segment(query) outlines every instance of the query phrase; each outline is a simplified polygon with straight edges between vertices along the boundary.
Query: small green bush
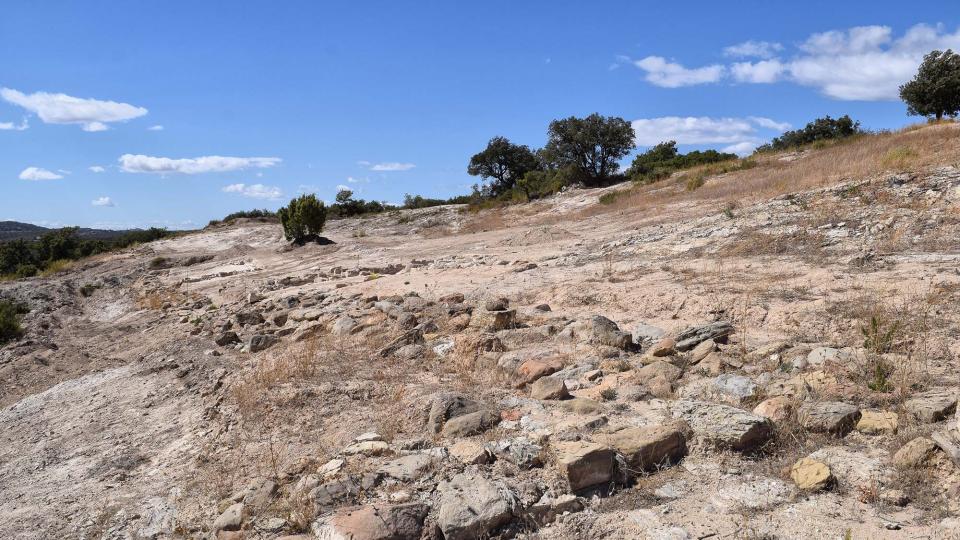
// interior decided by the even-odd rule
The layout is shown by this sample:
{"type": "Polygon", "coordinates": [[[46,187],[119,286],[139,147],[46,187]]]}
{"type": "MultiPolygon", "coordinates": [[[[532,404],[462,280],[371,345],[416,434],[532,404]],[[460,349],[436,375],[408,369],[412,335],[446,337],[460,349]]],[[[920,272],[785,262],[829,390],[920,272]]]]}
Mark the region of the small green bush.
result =
{"type": "Polygon", "coordinates": [[[286,239],[301,243],[311,236],[317,235],[322,231],[326,218],[326,208],[323,202],[319,200],[312,194],[306,194],[291,200],[288,206],[279,209],[277,213],[280,219],[286,239]]]}
{"type": "Polygon", "coordinates": [[[20,314],[25,312],[24,306],[22,306],[6,300],[0,300],[0,345],[12,340],[17,339],[22,335],[22,330],[20,324],[20,314]]]}

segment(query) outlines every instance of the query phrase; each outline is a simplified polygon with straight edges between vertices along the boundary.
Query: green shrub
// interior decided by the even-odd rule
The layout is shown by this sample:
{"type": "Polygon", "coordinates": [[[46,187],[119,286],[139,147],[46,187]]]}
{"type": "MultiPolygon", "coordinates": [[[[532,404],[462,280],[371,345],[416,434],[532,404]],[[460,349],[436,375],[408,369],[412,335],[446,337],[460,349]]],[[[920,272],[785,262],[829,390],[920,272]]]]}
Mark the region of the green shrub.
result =
{"type": "Polygon", "coordinates": [[[604,194],[599,197],[599,203],[606,205],[612,204],[618,199],[620,192],[609,192],[604,194]]]}
{"type": "Polygon", "coordinates": [[[35,276],[38,272],[38,268],[32,264],[21,264],[16,268],[15,275],[18,279],[21,279],[35,276]]]}
{"type": "Polygon", "coordinates": [[[680,154],[676,147],[676,142],[671,140],[659,143],[647,151],[636,156],[627,172],[627,176],[637,182],[645,184],[655,182],[669,177],[672,172],[702,165],[737,160],[737,154],[719,152],[715,150],[701,151],[697,150],[684,154],[680,154]]]}
{"type": "Polygon", "coordinates": [[[18,339],[22,334],[22,330],[20,324],[20,314],[26,311],[24,307],[5,300],[0,300],[0,346],[11,340],[18,339]]]}
{"type": "Polygon", "coordinates": [[[864,133],[858,121],[854,121],[847,115],[834,119],[829,116],[818,118],[811,122],[801,129],[788,131],[768,143],[757,148],[757,152],[782,151],[810,144],[822,148],[826,143],[825,141],[839,140],[864,133]]]}
{"type": "Polygon", "coordinates": [[[326,208],[323,202],[319,200],[312,194],[307,194],[291,200],[288,206],[279,209],[277,213],[280,219],[286,239],[301,243],[311,236],[316,236],[322,231],[326,218],[326,208]]]}

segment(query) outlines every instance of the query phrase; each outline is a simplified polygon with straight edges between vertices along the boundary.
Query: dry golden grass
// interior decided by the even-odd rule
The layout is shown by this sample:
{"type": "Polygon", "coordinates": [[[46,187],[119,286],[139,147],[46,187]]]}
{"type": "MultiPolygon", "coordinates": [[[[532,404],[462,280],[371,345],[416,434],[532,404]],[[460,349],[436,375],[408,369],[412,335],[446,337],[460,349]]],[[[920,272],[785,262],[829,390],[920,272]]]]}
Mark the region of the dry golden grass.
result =
{"type": "Polygon", "coordinates": [[[863,135],[799,153],[782,153],[754,156],[755,166],[707,177],[702,186],[694,190],[688,190],[688,181],[710,171],[709,166],[692,169],[661,182],[644,186],[633,186],[610,202],[591,206],[581,212],[584,216],[626,211],[635,212],[661,208],[665,205],[688,202],[707,201],[747,203],[786,194],[828,186],[851,179],[867,179],[885,172],[899,172],[933,166],[952,165],[960,161],[960,124],[942,123],[935,125],[911,126],[895,132],[863,135]]]}

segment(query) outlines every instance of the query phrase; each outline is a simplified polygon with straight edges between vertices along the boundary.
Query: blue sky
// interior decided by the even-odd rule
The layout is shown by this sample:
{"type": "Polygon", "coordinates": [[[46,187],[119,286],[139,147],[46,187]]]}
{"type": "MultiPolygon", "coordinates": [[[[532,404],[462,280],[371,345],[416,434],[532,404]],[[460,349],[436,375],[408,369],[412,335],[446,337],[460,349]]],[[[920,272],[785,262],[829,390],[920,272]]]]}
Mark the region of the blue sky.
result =
{"type": "Polygon", "coordinates": [[[634,120],[640,146],[673,138],[685,149],[712,147],[745,152],[788,127],[798,127],[816,116],[849,114],[871,129],[898,127],[912,121],[896,97],[896,86],[911,77],[923,54],[934,48],[960,48],[960,13],[951,2],[808,2],[782,10],[777,2],[507,2],[331,2],[301,1],[185,2],[27,1],[4,1],[0,26],[0,218],[51,225],[190,228],[239,209],[277,207],[300,192],[310,191],[329,201],[343,184],[364,198],[397,202],[407,193],[444,197],[467,192],[476,179],[466,174],[466,161],[496,134],[536,148],[543,145],[547,123],[554,118],[598,112],[634,120]]]}

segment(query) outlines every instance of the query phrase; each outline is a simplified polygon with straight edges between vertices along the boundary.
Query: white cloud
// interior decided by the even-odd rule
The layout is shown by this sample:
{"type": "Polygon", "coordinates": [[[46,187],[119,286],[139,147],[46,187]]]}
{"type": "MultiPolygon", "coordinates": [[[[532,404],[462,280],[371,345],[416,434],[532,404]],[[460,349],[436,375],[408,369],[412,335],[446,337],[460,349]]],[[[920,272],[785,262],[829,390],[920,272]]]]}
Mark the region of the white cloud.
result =
{"type": "Polygon", "coordinates": [[[741,155],[748,154],[766,138],[759,130],[783,131],[791,126],[765,117],[752,116],[744,118],[678,117],[674,116],[635,120],[632,123],[636,136],[635,140],[638,145],[648,147],[671,139],[680,144],[722,144],[727,146],[722,151],[737,153],[741,155]]]}
{"type": "Polygon", "coordinates": [[[745,62],[735,63],[730,66],[730,72],[734,79],[739,82],[756,83],[773,83],[780,79],[781,75],[785,69],[784,65],[777,59],[771,60],[764,60],[753,63],[749,62],[745,62]]]}
{"type": "Polygon", "coordinates": [[[279,187],[273,186],[268,186],[261,184],[254,184],[250,185],[242,183],[226,185],[221,191],[228,193],[235,193],[249,198],[273,200],[279,199],[283,196],[283,192],[279,187]]]}
{"type": "Polygon", "coordinates": [[[22,131],[28,129],[29,125],[27,120],[25,117],[20,124],[16,124],[12,122],[0,122],[0,130],[9,130],[22,131]]]}
{"type": "Polygon", "coordinates": [[[763,41],[756,41],[750,40],[745,42],[730,46],[724,48],[723,53],[725,56],[742,58],[753,57],[764,59],[768,59],[773,57],[784,48],[780,43],[763,41]]]}
{"type": "Polygon", "coordinates": [[[759,127],[780,131],[782,132],[791,128],[791,124],[784,122],[778,122],[769,118],[753,116],[749,116],[748,119],[759,127]]]}
{"type": "Polygon", "coordinates": [[[162,125],[154,125],[147,128],[150,131],[162,131],[164,130],[164,126],[162,125]]]}
{"type": "Polygon", "coordinates": [[[101,122],[91,122],[83,125],[81,130],[88,132],[99,132],[108,130],[109,128],[107,125],[101,122]]]}
{"type": "Polygon", "coordinates": [[[689,69],[680,64],[668,62],[665,58],[657,56],[649,56],[633,63],[646,72],[645,79],[653,85],[668,88],[672,88],[717,82],[724,76],[726,68],[721,65],[712,65],[699,68],[689,69]]]}
{"type": "Polygon", "coordinates": [[[357,162],[360,163],[369,165],[371,171],[385,172],[406,171],[414,168],[416,164],[410,163],[388,162],[373,164],[372,165],[368,162],[357,162]]]}
{"type": "Polygon", "coordinates": [[[88,170],[95,173],[100,173],[105,172],[106,169],[104,167],[97,165],[92,166],[88,167],[88,170]]]}
{"type": "Polygon", "coordinates": [[[101,131],[108,129],[106,123],[125,121],[143,116],[149,112],[146,108],[118,102],[79,98],[60,93],[37,92],[32,94],[25,94],[14,89],[0,88],[0,95],[5,101],[19,106],[37,115],[46,124],[82,124],[84,131],[101,131]]]}
{"type": "Polygon", "coordinates": [[[352,191],[352,190],[349,186],[341,184],[337,184],[336,188],[338,192],[343,191],[352,191]]]}
{"type": "Polygon", "coordinates": [[[275,157],[240,157],[206,156],[194,158],[175,159],[163,157],[155,157],[143,155],[124,154],[118,160],[123,171],[134,173],[181,174],[197,174],[215,172],[223,172],[241,170],[252,168],[268,168],[278,164],[283,160],[275,157]]]}
{"type": "Polygon", "coordinates": [[[90,202],[93,206],[114,207],[115,204],[109,196],[103,196],[96,199],[90,202]]]}
{"type": "Polygon", "coordinates": [[[62,179],[63,175],[53,172],[43,168],[35,167],[28,167],[19,174],[19,179],[24,180],[34,181],[53,180],[62,179]]]}
{"type": "Polygon", "coordinates": [[[727,153],[733,153],[741,156],[750,155],[759,144],[755,141],[744,141],[739,143],[733,144],[722,148],[721,151],[727,153]]]}
{"type": "Polygon", "coordinates": [[[769,83],[785,81],[813,88],[832,99],[869,101],[896,100],[899,96],[899,86],[913,77],[924,55],[934,49],[960,49],[960,29],[950,33],[941,25],[916,24],[898,38],[888,26],[862,26],[813,34],[797,47],[793,56],[787,59],[775,57],[784,50],[776,44],[758,41],[749,41],[723,49],[725,55],[736,57],[758,57],[759,61],[734,62],[727,66],[713,65],[697,68],[687,68],[678,63],[671,63],[659,56],[651,56],[633,63],[647,72],[646,80],[653,84],[670,88],[718,81],[724,78],[743,83],[769,83]]]}

